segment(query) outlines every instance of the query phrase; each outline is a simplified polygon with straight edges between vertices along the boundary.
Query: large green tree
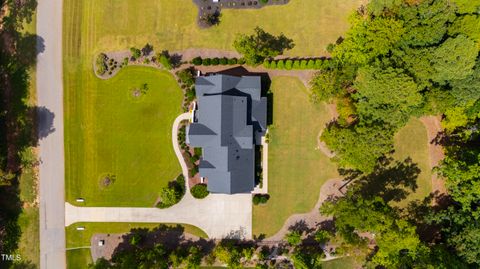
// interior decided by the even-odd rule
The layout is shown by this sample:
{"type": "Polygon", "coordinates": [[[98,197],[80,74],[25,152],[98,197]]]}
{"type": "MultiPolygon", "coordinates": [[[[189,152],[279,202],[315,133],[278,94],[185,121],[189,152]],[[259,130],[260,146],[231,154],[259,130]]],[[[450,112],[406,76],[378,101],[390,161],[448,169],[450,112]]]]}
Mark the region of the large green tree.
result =
{"type": "Polygon", "coordinates": [[[353,96],[356,101],[357,112],[362,122],[370,125],[377,124],[386,124],[391,128],[395,129],[404,125],[408,120],[410,116],[412,108],[417,107],[421,104],[422,98],[418,87],[413,78],[405,74],[402,69],[370,67],[364,67],[359,70],[354,86],[357,91],[353,96]]]}
{"type": "Polygon", "coordinates": [[[283,34],[276,36],[264,31],[262,28],[256,27],[252,35],[248,35],[242,34],[237,36],[234,42],[233,46],[238,52],[242,54],[247,64],[252,65],[256,65],[260,64],[267,58],[272,58],[276,56],[281,55],[286,50],[292,49],[294,46],[293,40],[288,38],[283,34]]]}

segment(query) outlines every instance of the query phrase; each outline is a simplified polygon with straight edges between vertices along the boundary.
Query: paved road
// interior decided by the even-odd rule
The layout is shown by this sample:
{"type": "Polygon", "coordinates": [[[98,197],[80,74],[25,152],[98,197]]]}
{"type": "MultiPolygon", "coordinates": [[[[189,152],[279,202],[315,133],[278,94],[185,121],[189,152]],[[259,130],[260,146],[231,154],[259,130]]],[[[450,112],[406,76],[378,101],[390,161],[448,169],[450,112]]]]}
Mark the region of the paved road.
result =
{"type": "MultiPolygon", "coordinates": [[[[65,204],[66,212],[65,224],[68,226],[77,222],[125,222],[148,223],[175,223],[190,224],[198,227],[205,231],[210,238],[237,238],[252,239],[252,198],[251,194],[238,194],[234,195],[218,194],[211,194],[203,199],[196,199],[187,191],[182,200],[177,204],[167,209],[129,207],[75,207],[68,203],[65,204]]],[[[172,129],[172,142],[174,150],[181,165],[184,176],[188,179],[188,168],[182,156],[178,143],[178,127],[181,122],[190,119],[190,113],[185,113],[178,116],[175,120],[172,129]]],[[[186,180],[187,188],[188,189],[188,180],[186,180]]]]}
{"type": "Polygon", "coordinates": [[[38,105],[53,113],[53,130],[52,128],[51,113],[42,113],[39,117],[39,131],[43,137],[40,141],[40,159],[41,163],[39,169],[40,184],[39,188],[40,200],[40,269],[59,269],[66,268],[65,235],[64,179],[64,150],[63,127],[63,99],[62,56],[62,0],[39,0],[37,10],[37,33],[44,41],[44,51],[38,55],[37,70],[37,99],[38,105]],[[44,131],[48,130],[48,136],[44,131]]]}

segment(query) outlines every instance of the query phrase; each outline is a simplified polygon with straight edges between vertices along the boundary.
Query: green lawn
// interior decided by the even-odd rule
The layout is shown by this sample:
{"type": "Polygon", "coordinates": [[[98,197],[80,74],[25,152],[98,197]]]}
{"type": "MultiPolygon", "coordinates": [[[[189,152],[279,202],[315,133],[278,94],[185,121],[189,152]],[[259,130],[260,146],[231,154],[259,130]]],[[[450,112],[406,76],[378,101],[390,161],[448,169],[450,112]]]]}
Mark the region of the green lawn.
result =
{"type": "MultiPolygon", "coordinates": [[[[159,226],[159,224],[149,223],[76,223],[67,227],[66,228],[66,248],[76,248],[90,246],[91,237],[96,233],[126,233],[135,228],[145,228],[152,229],[159,226]],[[86,227],[82,232],[75,229],[80,226],[86,227]]],[[[67,250],[67,269],[84,269],[91,261],[90,249],[73,249],[71,250],[67,250]]],[[[205,232],[198,228],[192,225],[182,224],[181,226],[186,230],[183,231],[203,238],[208,238],[205,232]]],[[[174,226],[177,224],[165,224],[174,226]]]]}
{"type": "Polygon", "coordinates": [[[409,156],[415,164],[416,163],[421,171],[418,177],[417,182],[418,187],[416,191],[410,194],[407,201],[418,199],[422,199],[429,195],[431,191],[431,171],[429,163],[429,156],[427,131],[422,123],[417,119],[412,118],[407,124],[407,125],[397,132],[395,139],[395,152],[394,157],[398,160],[403,160],[409,156]]]}
{"type": "Polygon", "coordinates": [[[343,257],[345,258],[340,258],[332,260],[325,262],[322,263],[322,269],[351,269],[356,268],[356,264],[354,258],[348,257],[343,257]]]}
{"type": "Polygon", "coordinates": [[[66,179],[67,201],[74,203],[76,197],[84,197],[86,202],[81,205],[92,206],[153,206],[159,190],[181,172],[179,163],[175,156],[171,140],[171,129],[174,119],[182,112],[180,108],[182,93],[171,74],[151,68],[129,66],[109,80],[101,80],[82,73],[77,76],[70,73],[65,77],[65,105],[66,141],[65,145],[66,161],[66,179]],[[140,86],[147,82],[149,89],[147,93],[140,101],[133,100],[130,89],[140,86]],[[112,174],[116,176],[115,182],[107,187],[102,186],[101,180],[105,174],[112,174]]]}
{"type": "Polygon", "coordinates": [[[88,264],[92,263],[91,252],[90,254],[90,249],[75,249],[71,250],[67,250],[66,253],[67,265],[67,269],[86,269],[88,264]]]}
{"type": "Polygon", "coordinates": [[[320,188],[325,181],[337,176],[336,167],[322,152],[316,149],[317,143],[317,137],[320,131],[324,127],[330,116],[324,105],[313,105],[308,99],[307,88],[296,78],[288,77],[273,78],[271,87],[273,94],[273,125],[270,129],[269,164],[268,179],[269,183],[268,190],[271,197],[266,205],[254,206],[253,215],[253,231],[254,235],[266,234],[267,237],[277,232],[283,225],[286,219],[291,215],[297,213],[304,213],[310,211],[318,201],[320,188]]]}
{"type": "Polygon", "coordinates": [[[191,0],[158,0],[154,1],[140,0],[106,1],[84,0],[65,0],[64,5],[66,24],[66,51],[78,51],[77,56],[84,57],[85,53],[89,54],[103,50],[119,50],[128,48],[132,46],[142,46],[147,42],[159,48],[173,51],[192,47],[203,48],[215,48],[232,50],[232,42],[237,33],[251,32],[255,26],[259,26],[272,33],[278,33],[282,32],[295,41],[296,47],[287,54],[298,56],[307,56],[325,54],[325,48],[328,43],[335,42],[348,28],[347,18],[351,12],[358,8],[363,0],[291,0],[289,4],[282,6],[273,6],[256,10],[240,10],[226,9],[222,10],[221,25],[205,29],[199,29],[196,24],[197,8],[191,0]],[[83,25],[81,32],[78,28],[74,24],[83,25]],[[71,35],[81,35],[82,39],[71,35]]]}

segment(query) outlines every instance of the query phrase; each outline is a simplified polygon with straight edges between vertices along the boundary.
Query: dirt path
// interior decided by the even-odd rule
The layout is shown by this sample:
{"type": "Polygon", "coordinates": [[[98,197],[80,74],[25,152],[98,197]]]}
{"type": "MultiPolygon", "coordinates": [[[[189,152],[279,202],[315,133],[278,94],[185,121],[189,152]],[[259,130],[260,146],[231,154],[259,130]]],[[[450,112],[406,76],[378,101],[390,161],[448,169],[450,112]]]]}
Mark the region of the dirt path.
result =
{"type": "Polygon", "coordinates": [[[289,228],[295,224],[300,221],[304,221],[307,226],[311,228],[315,228],[320,222],[331,219],[330,217],[322,216],[319,211],[319,209],[323,202],[328,199],[334,197],[342,196],[343,195],[338,189],[344,184],[343,180],[339,178],[330,179],[323,184],[320,193],[319,198],[315,206],[310,212],[302,214],[295,214],[290,216],[286,221],[281,229],[274,235],[270,237],[265,239],[265,241],[278,241],[282,240],[289,231],[289,228]]]}
{"type": "MultiPolygon", "coordinates": [[[[444,157],[444,153],[443,149],[441,145],[435,143],[434,140],[436,137],[442,130],[439,116],[425,116],[420,118],[420,120],[424,125],[427,131],[427,135],[429,142],[428,146],[429,150],[429,162],[432,169],[437,166],[444,157]]],[[[436,173],[432,173],[432,193],[442,194],[447,192],[445,187],[445,183],[443,179],[439,178],[436,173]]]]}

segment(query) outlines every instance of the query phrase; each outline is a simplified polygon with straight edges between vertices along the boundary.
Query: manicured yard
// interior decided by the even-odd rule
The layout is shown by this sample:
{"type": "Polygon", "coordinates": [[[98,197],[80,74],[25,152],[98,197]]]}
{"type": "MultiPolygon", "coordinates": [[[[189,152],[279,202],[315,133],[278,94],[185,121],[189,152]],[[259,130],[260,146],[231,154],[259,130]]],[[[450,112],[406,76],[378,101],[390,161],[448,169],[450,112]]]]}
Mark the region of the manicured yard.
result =
{"type": "Polygon", "coordinates": [[[180,108],[182,93],[173,77],[168,72],[162,72],[152,68],[131,66],[127,67],[114,77],[108,80],[101,80],[94,77],[90,73],[67,70],[65,78],[65,132],[66,180],[67,201],[74,203],[77,197],[85,198],[85,206],[153,206],[160,189],[181,172],[180,167],[173,150],[171,139],[171,127],[175,118],[182,112],[180,108]],[[135,100],[131,93],[131,88],[140,87],[145,82],[150,90],[139,100],[135,100]],[[106,187],[103,180],[106,174],[116,175],[115,181],[106,187]]]}
{"type": "Polygon", "coordinates": [[[291,0],[289,4],[280,6],[273,6],[256,10],[236,10],[228,9],[222,10],[221,25],[207,29],[199,29],[196,24],[197,8],[191,0],[158,0],[154,1],[142,0],[108,1],[82,0],[65,0],[64,5],[66,24],[66,46],[68,51],[78,51],[76,55],[91,61],[91,57],[84,58],[85,53],[89,54],[103,50],[121,50],[134,46],[142,46],[148,42],[159,48],[175,51],[193,47],[200,48],[214,48],[232,50],[232,43],[236,34],[250,32],[255,26],[259,26],[272,33],[278,33],[283,32],[295,41],[296,47],[288,53],[289,55],[306,56],[325,54],[325,48],[328,43],[335,42],[348,28],[347,18],[352,11],[359,7],[364,0],[291,0]],[[83,25],[83,30],[76,29],[74,24],[83,25]],[[81,36],[82,40],[77,39],[74,35],[81,36]]]}
{"type": "MultiPolygon", "coordinates": [[[[66,227],[66,240],[67,238],[66,247],[69,248],[74,248],[90,246],[91,237],[96,233],[127,233],[134,228],[145,228],[152,229],[159,226],[159,224],[147,223],[77,223],[66,227]],[[85,227],[85,231],[77,231],[76,227],[81,226],[85,227]]],[[[91,258],[90,249],[72,249],[67,251],[67,269],[81,269],[86,268],[88,264],[92,262],[91,258]]],[[[208,238],[208,236],[200,229],[194,226],[182,224],[185,232],[204,238],[208,238]]],[[[175,226],[177,224],[166,224],[175,226]]]]}
{"type": "Polygon", "coordinates": [[[253,215],[253,232],[256,236],[264,233],[267,237],[276,233],[283,225],[286,219],[292,214],[308,212],[313,208],[319,197],[319,192],[322,185],[326,180],[337,176],[336,167],[321,151],[316,149],[318,134],[328,121],[330,116],[324,105],[313,105],[308,99],[307,88],[296,78],[288,77],[273,78],[271,87],[273,94],[273,126],[270,130],[269,159],[269,184],[268,189],[271,197],[266,205],[254,206],[253,215]]]}
{"type": "Polygon", "coordinates": [[[395,152],[394,157],[399,160],[404,160],[409,157],[412,159],[413,163],[416,163],[421,171],[418,177],[417,182],[418,187],[416,191],[410,194],[407,200],[409,201],[417,199],[422,199],[429,195],[431,191],[431,170],[429,164],[429,157],[427,132],[423,124],[417,119],[412,118],[405,127],[404,127],[395,135],[395,152]]]}
{"type": "Polygon", "coordinates": [[[346,257],[342,258],[340,258],[328,261],[322,263],[322,269],[350,269],[357,268],[358,266],[355,262],[354,258],[346,257]]]}

